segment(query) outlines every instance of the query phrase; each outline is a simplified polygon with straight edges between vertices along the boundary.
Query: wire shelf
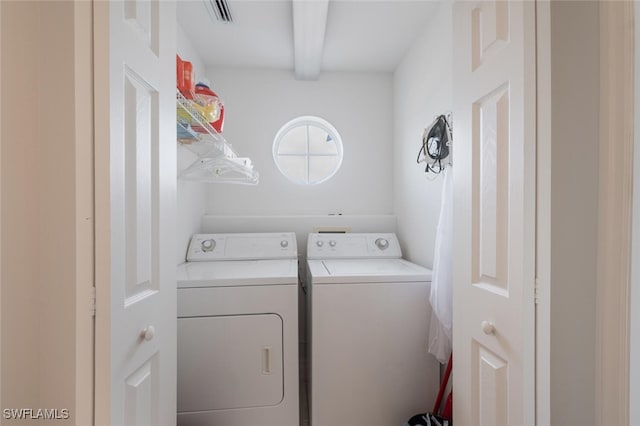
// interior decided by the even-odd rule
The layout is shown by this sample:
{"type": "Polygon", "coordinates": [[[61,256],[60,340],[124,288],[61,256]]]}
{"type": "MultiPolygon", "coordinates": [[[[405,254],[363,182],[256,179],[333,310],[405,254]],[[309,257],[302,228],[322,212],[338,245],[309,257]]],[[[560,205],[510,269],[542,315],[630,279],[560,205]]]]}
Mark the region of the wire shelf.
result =
{"type": "Polygon", "coordinates": [[[222,135],[215,130],[192,104],[177,90],[176,95],[177,107],[188,114],[190,120],[184,119],[184,114],[178,116],[178,134],[182,136],[178,141],[185,148],[197,155],[198,159],[179,174],[179,179],[211,183],[227,183],[251,185],[258,185],[259,177],[258,172],[254,170],[250,159],[240,157],[222,135]]]}
{"type": "Polygon", "coordinates": [[[198,132],[194,139],[180,140],[181,145],[192,151],[199,157],[214,156],[216,157],[221,155],[228,159],[238,157],[238,155],[232,147],[204,118],[197,109],[194,108],[191,102],[184,97],[178,90],[176,96],[177,106],[183,110],[190,116],[193,121],[192,123],[177,123],[184,128],[189,125],[198,132]]]}

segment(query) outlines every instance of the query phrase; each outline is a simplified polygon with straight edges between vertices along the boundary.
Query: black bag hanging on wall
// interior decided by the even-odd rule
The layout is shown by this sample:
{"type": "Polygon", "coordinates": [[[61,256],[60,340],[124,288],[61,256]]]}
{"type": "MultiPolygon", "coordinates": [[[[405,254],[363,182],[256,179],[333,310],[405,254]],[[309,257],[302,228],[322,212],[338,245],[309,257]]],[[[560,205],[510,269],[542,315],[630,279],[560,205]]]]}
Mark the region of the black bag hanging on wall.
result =
{"type": "Polygon", "coordinates": [[[442,161],[449,156],[450,152],[449,145],[451,141],[451,129],[446,117],[443,115],[438,115],[429,127],[425,129],[422,138],[422,144],[417,159],[418,164],[425,161],[427,164],[424,172],[429,172],[440,173],[444,168],[442,161]]]}

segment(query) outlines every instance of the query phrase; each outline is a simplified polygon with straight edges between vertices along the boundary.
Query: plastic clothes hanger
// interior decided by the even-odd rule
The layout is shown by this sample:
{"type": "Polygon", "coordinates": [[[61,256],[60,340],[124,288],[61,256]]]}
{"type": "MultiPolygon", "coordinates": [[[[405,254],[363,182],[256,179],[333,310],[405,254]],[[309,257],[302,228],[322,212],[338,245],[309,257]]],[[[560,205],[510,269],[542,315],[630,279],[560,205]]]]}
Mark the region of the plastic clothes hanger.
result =
{"type": "Polygon", "coordinates": [[[238,157],[234,158],[216,157],[214,158],[200,158],[181,173],[180,178],[188,180],[196,180],[201,182],[218,183],[229,183],[255,185],[259,182],[259,176],[258,172],[254,170],[249,158],[238,157]]]}

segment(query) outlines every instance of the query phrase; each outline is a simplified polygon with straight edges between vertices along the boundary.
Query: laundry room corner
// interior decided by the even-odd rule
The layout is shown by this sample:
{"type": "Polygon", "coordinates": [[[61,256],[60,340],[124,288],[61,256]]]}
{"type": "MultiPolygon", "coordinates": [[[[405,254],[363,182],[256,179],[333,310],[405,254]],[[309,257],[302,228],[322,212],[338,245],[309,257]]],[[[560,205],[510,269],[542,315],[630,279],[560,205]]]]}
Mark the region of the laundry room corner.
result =
{"type": "MultiPolygon", "coordinates": [[[[398,227],[397,231],[406,259],[427,267],[432,267],[434,256],[434,243],[441,201],[442,176],[424,172],[424,165],[416,165],[416,157],[423,132],[437,115],[452,111],[453,86],[452,73],[452,18],[453,2],[448,1],[438,4],[433,14],[429,19],[421,36],[414,42],[393,74],[394,108],[393,168],[394,172],[394,211],[397,217],[398,227]]],[[[455,116],[453,123],[455,139],[455,116]]],[[[455,147],[453,147],[453,158],[455,158],[455,147]]]]}

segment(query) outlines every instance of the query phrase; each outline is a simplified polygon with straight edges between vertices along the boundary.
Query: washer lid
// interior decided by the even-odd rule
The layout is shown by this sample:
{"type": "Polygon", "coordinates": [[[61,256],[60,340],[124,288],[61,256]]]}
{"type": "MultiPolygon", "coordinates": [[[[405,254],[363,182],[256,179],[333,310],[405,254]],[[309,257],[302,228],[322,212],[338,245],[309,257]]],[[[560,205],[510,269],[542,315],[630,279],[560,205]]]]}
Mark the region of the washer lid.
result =
{"type": "Polygon", "coordinates": [[[308,260],[308,266],[312,279],[312,284],[338,284],[361,283],[416,282],[431,281],[432,271],[428,269],[402,259],[329,259],[325,260],[308,260]]]}
{"type": "Polygon", "coordinates": [[[298,270],[297,265],[297,259],[279,259],[275,260],[218,261],[208,262],[187,262],[178,266],[177,277],[178,288],[201,287],[221,287],[259,285],[297,285],[298,270]]]}

